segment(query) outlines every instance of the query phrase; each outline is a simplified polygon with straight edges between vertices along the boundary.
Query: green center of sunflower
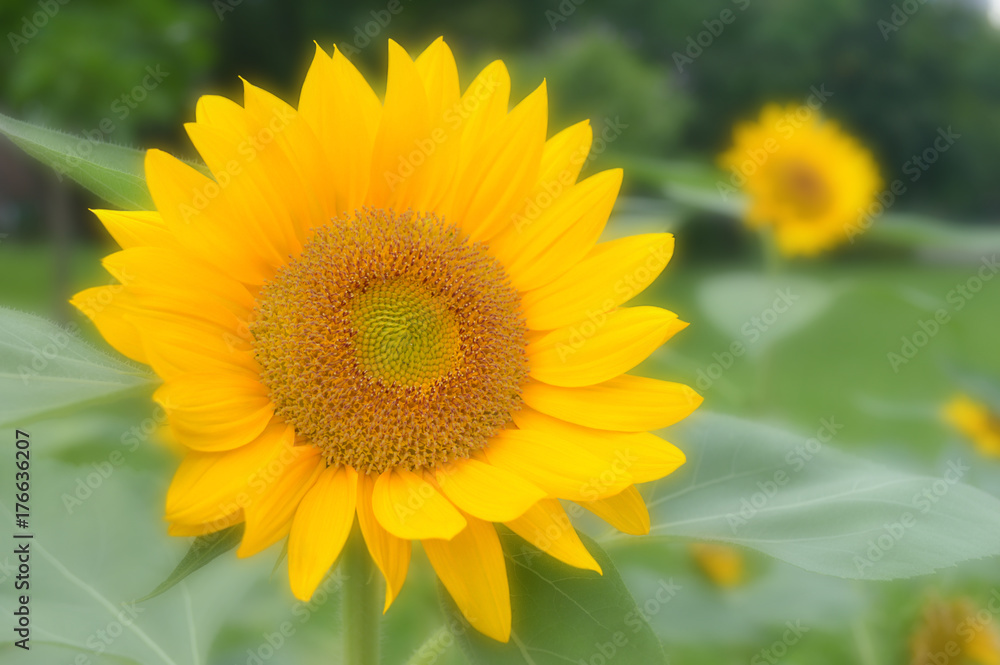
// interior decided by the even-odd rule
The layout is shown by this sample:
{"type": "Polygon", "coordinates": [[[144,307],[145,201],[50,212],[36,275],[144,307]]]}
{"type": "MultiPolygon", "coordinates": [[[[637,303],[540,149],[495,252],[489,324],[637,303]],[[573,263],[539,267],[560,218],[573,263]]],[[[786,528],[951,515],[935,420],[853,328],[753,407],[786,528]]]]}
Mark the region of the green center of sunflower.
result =
{"type": "Polygon", "coordinates": [[[420,284],[407,280],[396,280],[374,285],[357,296],[349,306],[352,324],[357,332],[354,343],[359,365],[373,376],[388,382],[409,386],[418,386],[430,383],[448,374],[455,366],[460,346],[458,326],[454,312],[448,309],[445,302],[420,284]]]}
{"type": "Polygon", "coordinates": [[[368,474],[399,466],[410,469],[434,468],[482,449],[520,406],[521,387],[527,375],[525,330],[518,297],[504,271],[481,243],[472,243],[459,230],[432,215],[396,214],[379,210],[364,210],[316,230],[300,255],[285,266],[261,288],[251,329],[256,359],[278,415],[294,426],[299,439],[321,448],[329,464],[346,464],[368,474]]]}

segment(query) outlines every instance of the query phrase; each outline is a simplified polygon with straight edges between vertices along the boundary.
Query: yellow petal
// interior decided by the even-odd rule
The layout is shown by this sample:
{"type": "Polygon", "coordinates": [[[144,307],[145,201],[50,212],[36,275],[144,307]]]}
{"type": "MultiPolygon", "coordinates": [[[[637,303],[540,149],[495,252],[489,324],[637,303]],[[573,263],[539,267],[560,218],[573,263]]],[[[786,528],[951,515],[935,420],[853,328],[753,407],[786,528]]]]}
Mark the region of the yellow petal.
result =
{"type": "Polygon", "coordinates": [[[516,518],[537,502],[546,496],[545,492],[511,471],[474,459],[470,458],[452,462],[438,469],[435,473],[438,484],[443,494],[461,510],[483,520],[494,522],[505,522],[516,518]]]}
{"type": "Polygon", "coordinates": [[[643,498],[633,485],[622,492],[611,497],[594,501],[579,503],[584,507],[623,533],[634,535],[643,535],[648,534],[650,527],[650,517],[643,498]]]}
{"type": "Polygon", "coordinates": [[[79,292],[70,299],[70,303],[90,319],[107,342],[118,351],[137,362],[148,363],[147,355],[138,328],[125,317],[131,311],[122,307],[120,296],[123,288],[120,284],[100,287],[95,287],[79,292]]]}
{"type": "Polygon", "coordinates": [[[357,492],[357,474],[351,467],[327,467],[303,499],[295,513],[288,542],[288,560],[290,583],[294,595],[302,601],[308,601],[327,572],[336,560],[350,533],[354,521],[357,492]]]}
{"type": "Polygon", "coordinates": [[[258,478],[261,482],[250,485],[250,503],[245,507],[246,529],[236,556],[243,558],[251,556],[269,547],[287,535],[291,527],[292,520],[301,500],[313,485],[326,465],[318,449],[312,446],[294,446],[278,469],[270,467],[262,471],[258,478]]]}
{"type": "Polygon", "coordinates": [[[594,429],[577,425],[542,414],[526,406],[513,415],[514,422],[521,429],[549,432],[564,439],[569,439],[592,454],[604,460],[608,466],[620,461],[636,483],[653,481],[668,475],[685,463],[686,458],[683,452],[671,444],[648,432],[618,432],[594,429]]]}
{"type": "Polygon", "coordinates": [[[491,463],[518,475],[547,492],[549,496],[578,500],[598,499],[618,493],[634,481],[622,464],[610,464],[571,441],[547,432],[527,430],[501,430],[491,441],[485,453],[491,463]]]}
{"type": "Polygon", "coordinates": [[[418,195],[427,175],[427,158],[434,143],[430,133],[432,129],[426,92],[415,65],[403,48],[390,38],[389,43],[389,61],[386,92],[380,124],[375,140],[367,202],[374,207],[406,211],[418,195]]]}
{"type": "Polygon", "coordinates": [[[217,374],[191,374],[176,378],[157,389],[154,398],[168,414],[172,428],[184,445],[195,450],[210,451],[222,451],[242,446],[256,438],[273,418],[274,410],[267,389],[255,375],[241,372],[229,372],[217,374]]]}
{"type": "Polygon", "coordinates": [[[702,397],[686,385],[642,377],[624,375],[596,385],[576,388],[555,387],[534,381],[525,386],[521,397],[528,406],[548,415],[577,424],[598,429],[632,432],[655,430],[674,424],[692,413],[703,401],[702,397]]]}
{"type": "Polygon", "coordinates": [[[261,155],[252,161],[272,166],[271,174],[281,195],[280,203],[293,211],[292,222],[298,224],[302,239],[306,237],[308,229],[314,226],[327,224],[336,213],[335,190],[328,186],[330,170],[326,154],[311,127],[298,111],[275,95],[244,80],[244,99],[252,138],[256,136],[261,155]]]}
{"type": "Polygon", "coordinates": [[[211,534],[244,521],[244,517],[242,509],[235,511],[229,515],[213,522],[194,524],[188,524],[177,522],[169,524],[168,529],[168,534],[175,537],[194,537],[211,534]]]}
{"type": "Polygon", "coordinates": [[[335,191],[338,214],[351,214],[363,204],[368,188],[373,148],[381,112],[381,103],[364,78],[342,53],[335,50],[332,60],[317,44],[317,52],[304,82],[298,110],[313,129],[326,153],[330,170],[327,185],[335,191]]]}
{"type": "Polygon", "coordinates": [[[670,234],[645,234],[603,243],[597,246],[582,260],[555,280],[522,296],[522,305],[528,328],[534,330],[551,330],[608,312],[630,299],[646,288],[664,269],[672,254],[674,237],[670,234]]]}
{"type": "Polygon", "coordinates": [[[457,67],[452,52],[442,38],[438,38],[416,59],[415,66],[426,92],[431,143],[424,142],[427,161],[428,176],[411,204],[416,210],[437,210],[442,202],[451,192],[454,187],[461,146],[461,123],[456,121],[460,97],[457,67]]]}
{"type": "Polygon", "coordinates": [[[127,211],[92,210],[122,249],[147,246],[152,247],[177,247],[176,240],[167,228],[159,212],[153,211],[127,211]]]}
{"type": "Polygon", "coordinates": [[[575,183],[581,169],[589,155],[593,134],[589,120],[585,120],[564,129],[546,141],[543,153],[536,192],[546,191],[551,195],[553,189],[567,188],[575,183]]]}
{"type": "Polygon", "coordinates": [[[509,590],[504,555],[494,526],[488,522],[469,517],[468,526],[450,541],[438,539],[424,540],[423,545],[426,553],[440,580],[468,621],[480,632],[501,642],[507,642],[510,636],[511,618],[509,590]]]}
{"type": "Polygon", "coordinates": [[[569,387],[592,385],[615,377],[635,367],[668,339],[688,325],[677,318],[676,314],[656,307],[637,307],[619,309],[579,323],[552,331],[530,343],[527,349],[531,376],[550,385],[569,387]]]}
{"type": "Polygon", "coordinates": [[[262,284],[273,275],[273,269],[262,255],[252,247],[245,235],[238,232],[236,226],[240,222],[218,182],[205,176],[187,164],[162,151],[153,149],[147,152],[145,162],[146,181],[155,204],[170,231],[184,248],[208,263],[248,284],[262,284]]]}
{"type": "Polygon", "coordinates": [[[509,102],[510,84],[509,74],[503,62],[498,60],[491,63],[480,72],[462,95],[457,112],[450,117],[460,124],[462,133],[459,168],[459,173],[465,173],[471,165],[481,159],[481,148],[507,115],[509,102]]]}
{"type": "Polygon", "coordinates": [[[402,468],[387,470],[380,475],[375,483],[372,496],[372,508],[379,522],[387,531],[400,538],[410,539],[437,538],[450,539],[465,527],[465,520],[455,507],[430,483],[417,473],[402,468]]]}
{"type": "Polygon", "coordinates": [[[534,506],[518,519],[507,522],[506,526],[536,548],[573,567],[592,570],[602,574],[601,568],[581,541],[569,517],[557,499],[547,499],[534,506]]]}
{"type": "Polygon", "coordinates": [[[536,183],[547,127],[547,91],[544,83],[515,107],[479,147],[477,157],[467,165],[465,171],[458,174],[461,178],[451,210],[452,218],[457,221],[473,241],[488,240],[510,223],[511,216],[520,209],[536,183]]]}
{"type": "Polygon", "coordinates": [[[245,508],[250,499],[250,483],[258,485],[264,480],[262,474],[271,463],[290,455],[295,434],[293,428],[278,421],[273,421],[262,434],[248,445],[229,451],[218,453],[191,452],[184,456],[167,492],[165,517],[166,521],[193,524],[212,522],[227,519],[233,512],[245,508]]]}
{"type": "Polygon", "coordinates": [[[620,188],[623,173],[620,168],[599,173],[574,186],[557,198],[543,200],[523,217],[515,219],[512,229],[508,228],[506,235],[491,242],[491,248],[508,270],[514,287],[522,291],[534,289],[552,281],[579,262],[594,246],[604,229],[620,188]]]}
{"type": "Polygon", "coordinates": [[[359,474],[358,483],[358,495],[356,507],[360,527],[368,549],[374,561],[386,580],[386,601],[383,609],[387,610],[400,591],[405,581],[411,552],[411,540],[398,538],[384,529],[376,518],[372,508],[372,500],[375,478],[365,474],[359,474]]]}

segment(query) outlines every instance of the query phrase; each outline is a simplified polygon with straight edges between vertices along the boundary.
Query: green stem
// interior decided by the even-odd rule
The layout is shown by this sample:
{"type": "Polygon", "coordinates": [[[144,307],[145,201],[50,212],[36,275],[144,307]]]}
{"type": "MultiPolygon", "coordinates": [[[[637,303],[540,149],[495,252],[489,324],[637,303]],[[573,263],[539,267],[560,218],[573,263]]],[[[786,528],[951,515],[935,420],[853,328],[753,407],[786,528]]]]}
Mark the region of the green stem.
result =
{"type": "Polygon", "coordinates": [[[343,553],[343,569],[345,577],[342,611],[344,634],[345,665],[379,665],[379,624],[382,615],[381,606],[382,591],[375,572],[373,561],[369,555],[359,529],[356,525],[343,553]]]}

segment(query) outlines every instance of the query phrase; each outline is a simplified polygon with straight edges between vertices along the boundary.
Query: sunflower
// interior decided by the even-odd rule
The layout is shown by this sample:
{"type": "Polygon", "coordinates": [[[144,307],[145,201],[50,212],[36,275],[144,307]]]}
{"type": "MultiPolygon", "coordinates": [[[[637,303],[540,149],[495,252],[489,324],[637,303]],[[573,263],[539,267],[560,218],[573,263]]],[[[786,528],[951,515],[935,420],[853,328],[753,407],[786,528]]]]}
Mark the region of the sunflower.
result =
{"type": "Polygon", "coordinates": [[[745,560],[742,552],[734,547],[719,543],[692,543],[689,547],[692,556],[695,563],[705,576],[714,584],[719,587],[728,588],[740,586],[745,581],[745,560]]]}
{"type": "Polygon", "coordinates": [[[911,640],[911,665],[934,665],[940,663],[951,663],[955,665],[1000,665],[1000,641],[993,618],[992,600],[989,609],[978,610],[967,598],[948,601],[937,599],[928,603],[924,610],[922,619],[911,640]]]}
{"type": "Polygon", "coordinates": [[[945,406],[943,415],[946,421],[958,431],[970,439],[981,454],[990,457],[1000,457],[1000,415],[993,413],[988,406],[965,395],[957,395],[945,406]]]}
{"type": "Polygon", "coordinates": [[[355,522],[386,584],[385,610],[404,586],[413,541],[420,541],[439,578],[474,627],[497,640],[507,641],[512,619],[498,522],[567,565],[601,571],[568,522],[559,499],[572,499],[627,533],[646,533],[650,518],[634,484],[668,475],[685,461],[680,450],[648,432],[684,419],[702,400],[688,386],[625,374],[687,324],[658,307],[620,307],[654,280],[672,255],[673,237],[663,232],[598,243],[623,179],[618,169],[577,180],[593,139],[589,122],[574,125],[548,138],[545,83],[508,111],[510,81],[503,62],[491,63],[460,93],[455,59],[441,38],[415,59],[390,41],[387,88],[382,101],[342,53],[317,50],[296,108],[244,80],[244,105],[216,96],[201,97],[188,133],[211,176],[159,150],[149,150],[144,164],[155,212],[95,211],[122,249],[103,262],[120,284],[86,290],[73,299],[115,348],[152,368],[163,382],[153,397],[166,410],[171,434],[186,449],[165,499],[170,534],[193,537],[244,522],[238,555],[246,558],[286,538],[293,595],[308,600],[337,559],[355,522]]]}
{"type": "Polygon", "coordinates": [[[734,131],[733,146],[719,158],[723,168],[732,172],[731,182],[742,187],[750,199],[745,220],[753,228],[772,227],[780,250],[785,255],[813,255],[830,248],[850,237],[868,214],[881,185],[876,164],[868,151],[841,130],[835,122],[823,119],[816,110],[807,105],[784,107],[772,104],[765,107],[757,121],[739,124],[734,131]]]}

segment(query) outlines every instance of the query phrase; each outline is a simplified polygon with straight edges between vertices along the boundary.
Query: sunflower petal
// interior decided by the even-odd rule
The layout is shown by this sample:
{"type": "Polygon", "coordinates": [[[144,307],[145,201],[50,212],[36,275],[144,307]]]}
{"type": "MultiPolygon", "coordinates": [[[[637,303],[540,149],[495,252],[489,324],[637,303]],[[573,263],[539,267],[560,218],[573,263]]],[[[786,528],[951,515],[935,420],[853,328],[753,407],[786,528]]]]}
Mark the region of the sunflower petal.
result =
{"type": "Polygon", "coordinates": [[[451,540],[432,539],[422,541],[426,553],[439,578],[463,614],[477,630],[501,642],[508,642],[511,626],[511,612],[506,565],[501,545],[494,526],[488,522],[469,517],[468,526],[451,540]]]}
{"type": "Polygon", "coordinates": [[[452,462],[437,470],[435,476],[442,493],[461,510],[481,519],[493,522],[504,522],[517,517],[546,496],[545,492],[511,471],[474,459],[470,458],[452,462]]]}
{"type": "Polygon", "coordinates": [[[619,309],[595,319],[552,331],[530,343],[527,349],[531,376],[550,385],[568,387],[592,385],[615,377],[635,367],[667,340],[688,325],[677,318],[676,314],[656,307],[637,307],[619,309]]]}
{"type": "Polygon", "coordinates": [[[521,476],[526,480],[546,491],[550,496],[578,500],[592,500],[615,494],[634,482],[623,463],[610,464],[569,440],[547,432],[528,430],[503,430],[494,437],[485,453],[491,463],[521,476]]]}
{"type": "Polygon", "coordinates": [[[249,557],[271,546],[289,533],[295,513],[302,499],[326,465],[317,448],[310,446],[296,446],[289,453],[289,461],[279,470],[267,469],[260,474],[262,488],[253,487],[249,503],[244,509],[246,520],[246,529],[236,556],[242,558],[249,557]]]}
{"type": "Polygon", "coordinates": [[[633,236],[599,244],[586,257],[555,280],[522,295],[522,306],[530,330],[550,330],[571,324],[612,310],[644,290],[664,269],[673,253],[673,235],[664,233],[633,236]]]}
{"type": "Polygon", "coordinates": [[[620,531],[632,535],[644,535],[649,533],[650,527],[650,517],[645,502],[635,486],[631,486],[619,494],[599,500],[578,503],[620,531]]]}
{"type": "Polygon", "coordinates": [[[657,480],[668,475],[684,464],[686,459],[683,452],[671,444],[648,432],[618,432],[594,429],[573,424],[538,412],[525,406],[511,417],[520,429],[548,432],[559,437],[571,440],[577,445],[604,460],[609,466],[617,460],[622,461],[635,483],[657,480]]]}
{"type": "Polygon", "coordinates": [[[545,414],[576,424],[599,429],[632,432],[655,430],[671,425],[690,415],[704,399],[686,385],[630,375],[623,375],[599,384],[576,388],[556,387],[537,382],[529,383],[524,389],[522,397],[527,405],[545,414]]]}
{"type": "Polygon", "coordinates": [[[350,533],[354,521],[357,492],[357,474],[351,467],[327,467],[320,475],[315,484],[304,497],[295,513],[289,538],[288,557],[290,583],[294,596],[303,601],[308,601],[329,569],[336,560],[350,533]]]}
{"type": "Polygon", "coordinates": [[[517,519],[506,522],[506,526],[526,541],[551,556],[573,567],[592,570],[602,574],[600,566],[582,543],[568,515],[557,499],[546,499],[534,506],[517,519]]]}
{"type": "Polygon", "coordinates": [[[92,210],[122,249],[127,249],[135,247],[177,247],[177,241],[169,231],[158,211],[128,211],[92,210]]]}
{"type": "Polygon", "coordinates": [[[411,542],[407,539],[397,538],[381,526],[372,509],[372,500],[375,478],[365,474],[359,474],[358,483],[358,496],[356,507],[360,527],[370,554],[386,580],[386,600],[384,609],[387,610],[400,591],[405,581],[411,552],[411,542]]]}
{"type": "Polygon", "coordinates": [[[203,452],[188,452],[182,461],[167,492],[165,519],[170,522],[178,522],[191,525],[227,520],[233,512],[246,507],[250,499],[249,485],[262,477],[262,472],[275,460],[291,454],[295,434],[293,428],[277,421],[273,421],[262,434],[249,444],[231,451],[207,453],[203,452]]]}
{"type": "Polygon", "coordinates": [[[455,507],[430,483],[417,473],[404,469],[391,469],[382,473],[375,482],[372,497],[372,509],[379,522],[387,531],[400,538],[410,539],[437,538],[450,539],[465,527],[465,520],[455,507]]]}

